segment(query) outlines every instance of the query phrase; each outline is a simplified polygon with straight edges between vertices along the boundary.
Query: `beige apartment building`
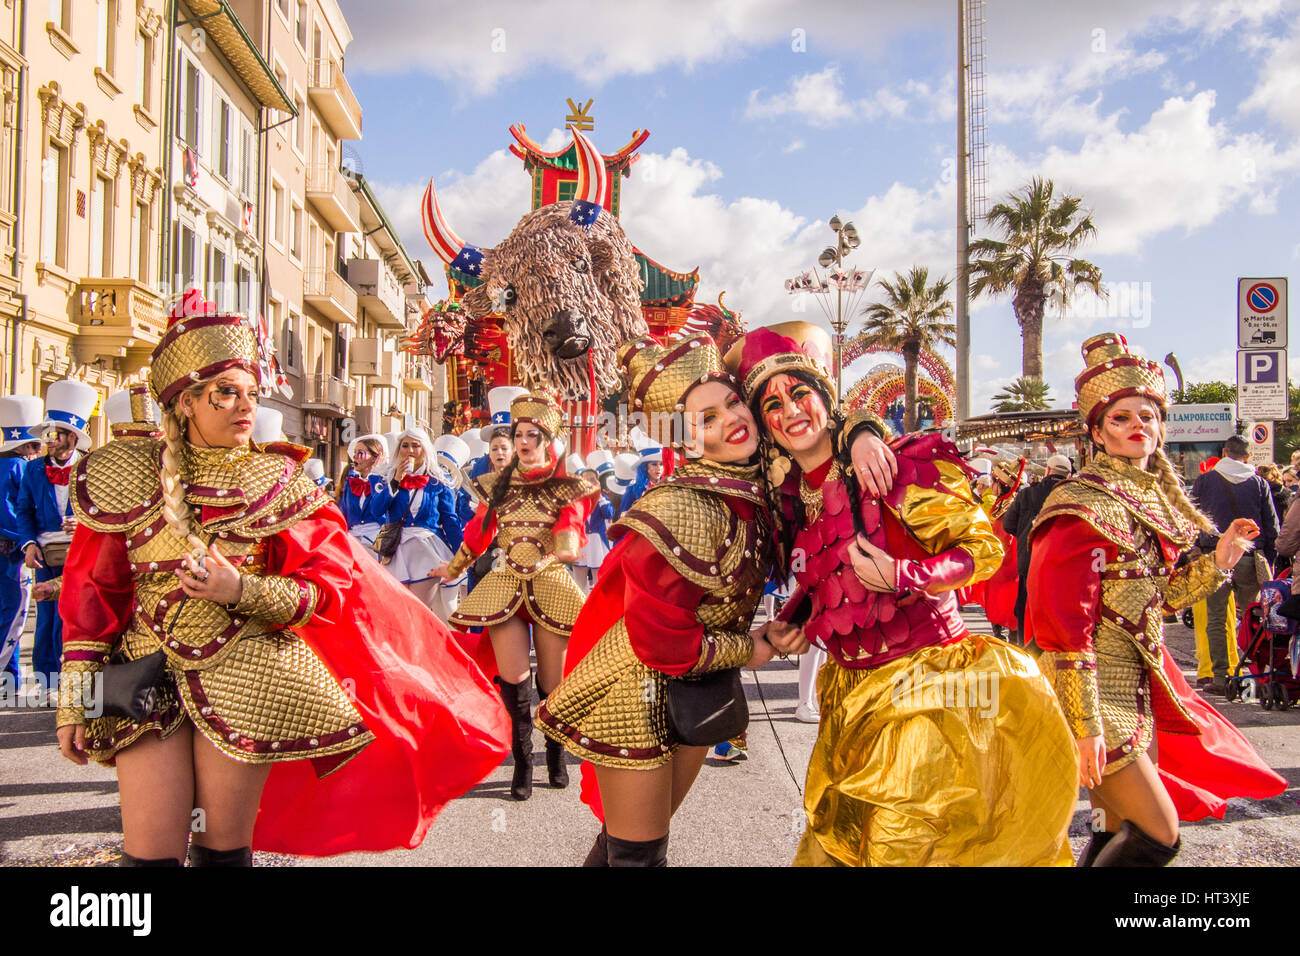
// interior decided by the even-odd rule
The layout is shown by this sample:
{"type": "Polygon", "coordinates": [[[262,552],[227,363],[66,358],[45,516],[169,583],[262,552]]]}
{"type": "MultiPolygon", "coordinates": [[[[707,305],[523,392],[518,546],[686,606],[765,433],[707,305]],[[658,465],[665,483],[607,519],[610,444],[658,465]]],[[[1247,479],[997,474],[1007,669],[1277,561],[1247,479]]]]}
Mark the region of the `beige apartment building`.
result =
{"type": "MultiPolygon", "coordinates": [[[[361,109],[343,73],[343,54],[352,36],[335,0],[0,0],[0,68],[4,82],[4,129],[0,133],[0,323],[3,390],[43,396],[49,383],[71,375],[97,387],[104,396],[139,377],[164,329],[171,297],[194,285],[225,310],[264,317],[293,388],[294,398],[269,400],[283,411],[286,437],[313,447],[332,472],[348,435],[418,424],[439,430],[443,391],[441,372],[395,348],[426,307],[424,267],[408,255],[345,144],[361,137],[361,109]]],[[[90,430],[105,440],[107,425],[96,416],[90,430]]]]}
{"type": "MultiPolygon", "coordinates": [[[[42,396],[51,382],[70,376],[85,380],[106,395],[137,375],[163,330],[163,298],[158,289],[164,179],[161,122],[166,67],[164,10],[161,0],[45,0],[41,2],[5,2],[1,60],[5,73],[5,123],[3,160],[4,264],[7,303],[4,308],[5,390],[42,396]]],[[[107,428],[97,415],[91,427],[101,440],[107,428]]]]}
{"type": "Polygon", "coordinates": [[[428,279],[407,253],[349,155],[348,141],[362,138],[362,110],[344,74],[343,57],[352,36],[336,0],[227,0],[256,40],[276,79],[292,102],[294,116],[282,113],[265,139],[262,193],[265,314],[295,395],[291,400],[272,398],[268,402],[282,411],[287,438],[313,447],[332,475],[342,463],[346,437],[372,430],[389,431],[408,421],[432,425],[434,375],[423,365],[393,351],[418,303],[408,303],[407,290],[422,290],[428,279]]]}

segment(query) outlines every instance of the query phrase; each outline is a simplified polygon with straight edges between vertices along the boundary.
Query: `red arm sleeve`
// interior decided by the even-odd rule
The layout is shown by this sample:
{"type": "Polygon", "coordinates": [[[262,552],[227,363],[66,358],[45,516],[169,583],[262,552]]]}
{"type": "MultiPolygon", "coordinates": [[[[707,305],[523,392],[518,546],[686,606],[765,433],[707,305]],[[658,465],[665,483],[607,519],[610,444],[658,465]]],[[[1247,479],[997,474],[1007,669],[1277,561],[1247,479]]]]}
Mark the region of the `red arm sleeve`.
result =
{"type": "Polygon", "coordinates": [[[130,620],[134,595],[134,582],[123,535],[95,531],[80,523],[75,530],[65,566],[58,610],[63,622],[63,650],[56,727],[84,724],[86,707],[94,698],[94,681],[130,620]]]}
{"type": "Polygon", "coordinates": [[[130,620],[134,591],[134,584],[124,538],[121,534],[98,532],[80,523],[76,528],[65,565],[58,609],[63,622],[64,662],[84,661],[102,665],[130,620]]]}
{"type": "Polygon", "coordinates": [[[1099,534],[1082,518],[1062,514],[1034,534],[1027,585],[1027,625],[1034,641],[1045,651],[1070,652],[1091,652],[1093,631],[1099,613],[1102,566],[1116,556],[1118,548],[1099,534]]]}
{"type": "Polygon", "coordinates": [[[691,670],[699,660],[704,629],[695,615],[706,590],[682,578],[646,539],[630,531],[622,553],[621,568],[624,579],[624,616],[630,642],[639,659],[647,665],[670,675],[679,676],[691,670]]]}
{"type": "Polygon", "coordinates": [[[493,514],[486,531],[482,531],[482,523],[488,507],[486,502],[479,501],[473,517],[465,526],[463,530],[463,542],[472,552],[476,556],[480,556],[487,550],[497,533],[497,517],[493,514]]]}

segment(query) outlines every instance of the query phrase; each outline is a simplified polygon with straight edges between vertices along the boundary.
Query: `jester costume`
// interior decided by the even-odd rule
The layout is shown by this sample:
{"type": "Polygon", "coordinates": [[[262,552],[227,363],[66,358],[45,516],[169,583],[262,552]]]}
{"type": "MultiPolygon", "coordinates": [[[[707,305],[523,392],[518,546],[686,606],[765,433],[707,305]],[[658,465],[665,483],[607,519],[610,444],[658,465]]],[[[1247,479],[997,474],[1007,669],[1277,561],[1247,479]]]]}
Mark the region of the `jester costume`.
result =
{"type": "MultiPolygon", "coordinates": [[[[219,751],[235,761],[273,765],[263,792],[253,843],[260,849],[311,855],[417,846],[443,804],[471,787],[501,760],[506,719],[491,687],[433,615],[359,549],[335,504],[302,472],[309,450],[292,446],[203,447],[182,443],[178,466],[195,536],[218,549],[242,575],[242,598],[230,606],[184,595],[175,573],[192,549],[163,519],[163,440],[147,437],[120,437],[82,460],[74,470],[72,502],[78,523],[67,563],[60,607],[66,629],[58,725],[85,724],[87,755],[105,765],[147,733],[167,737],[189,722],[219,751]],[[152,712],[142,720],[87,713],[84,687],[102,668],[160,652],[165,661],[152,712]]],[[[200,311],[187,299],[154,354],[150,377],[152,392],[164,406],[193,381],[238,366],[259,377],[257,338],[242,318],[200,311]]]]}
{"type": "MultiPolygon", "coordinates": [[[[1101,452],[1075,476],[1062,482],[1051,492],[1033,527],[1027,622],[1033,640],[1044,650],[1038,664],[1053,684],[1074,737],[1103,736],[1106,750],[1105,777],[1132,764],[1158,740],[1158,770],[1182,820],[1222,817],[1230,796],[1269,797],[1285,790],[1285,781],[1263,764],[1243,736],[1212,707],[1192,692],[1163,643],[1163,615],[1202,600],[1226,580],[1211,552],[1179,565],[1179,559],[1193,544],[1198,532],[1191,519],[1171,503],[1155,474],[1101,452]]],[[[1123,336],[1106,332],[1082,344],[1086,367],[1077,380],[1080,415],[1091,428],[1107,407],[1126,396],[1141,395],[1165,410],[1165,384],[1159,366],[1130,354],[1123,336]]]]}
{"type": "MultiPolygon", "coordinates": [[[[882,501],[858,495],[839,465],[844,448],[806,474],[794,462],[775,496],[785,526],[793,529],[790,564],[798,587],[778,618],[802,625],[806,638],[830,656],[817,678],[821,721],[805,785],[806,830],[795,859],[795,865],[1069,865],[1067,827],[1077,799],[1076,751],[1051,690],[1028,655],[1003,642],[967,632],[953,591],[994,574],[1003,556],[1000,545],[970,489],[968,473],[952,444],[935,434],[893,440],[899,470],[891,491],[882,501]],[[891,593],[867,589],[856,574],[847,549],[860,533],[897,561],[896,587],[891,593]]],[[[784,371],[801,377],[827,396],[834,394],[823,357],[830,354],[823,329],[798,321],[751,332],[726,355],[753,407],[767,380],[784,371]]],[[[839,431],[841,441],[870,415],[857,413],[839,431]]]]}

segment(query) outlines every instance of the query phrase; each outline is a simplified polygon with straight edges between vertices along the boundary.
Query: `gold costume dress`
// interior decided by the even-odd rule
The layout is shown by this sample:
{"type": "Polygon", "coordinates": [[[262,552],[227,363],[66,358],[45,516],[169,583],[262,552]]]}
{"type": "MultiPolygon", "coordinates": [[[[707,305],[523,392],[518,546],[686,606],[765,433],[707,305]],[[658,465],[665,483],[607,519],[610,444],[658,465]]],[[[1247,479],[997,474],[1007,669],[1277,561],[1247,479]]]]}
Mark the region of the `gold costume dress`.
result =
{"type": "Polygon", "coordinates": [[[75,613],[65,612],[63,679],[67,688],[60,701],[58,726],[85,722],[88,755],[109,766],[118,752],[152,730],[167,738],[189,718],[218,751],[249,764],[310,757],[320,777],[337,769],[374,738],[344,690],[293,628],[312,618],[324,582],[340,571],[322,554],[290,578],[276,573],[278,564],[293,544],[276,537],[331,502],[301,470],[306,448],[295,458],[253,449],[182,446],[180,472],[196,535],[215,546],[243,574],[243,595],[231,606],[186,596],[175,576],[191,546],[171,532],[164,519],[160,481],[161,439],[118,439],[86,457],[75,469],[71,501],[78,524],[74,573],[79,581],[75,613]],[[86,713],[89,686],[104,664],[136,660],[161,650],[167,660],[153,713],[143,721],[86,713]]]}
{"type": "Polygon", "coordinates": [[[669,761],[678,745],[668,726],[666,709],[669,679],[741,666],[750,659],[754,647],[748,632],[771,567],[771,539],[757,466],[731,465],[700,459],[681,464],[670,477],[652,487],[609,530],[611,538],[621,538],[602,565],[601,574],[573,630],[566,659],[566,676],[539,708],[535,724],[547,735],[587,762],[607,767],[651,769],[669,761]]]}
{"type": "Polygon", "coordinates": [[[1175,559],[1194,542],[1198,529],[1168,501],[1155,475],[1102,452],[1076,475],[1053,490],[1034,524],[1032,560],[1028,582],[1031,634],[1043,651],[1038,663],[1054,686],[1075,737],[1104,736],[1107,754],[1103,774],[1108,776],[1129,765],[1151,747],[1157,719],[1170,733],[1199,734],[1198,728],[1165,669],[1163,618],[1166,608],[1177,610],[1198,602],[1228,579],[1208,553],[1179,568],[1175,559]],[[1053,582],[1071,581],[1070,588],[1054,587],[1053,582]]]}
{"type": "Polygon", "coordinates": [[[457,578],[495,541],[501,552],[492,570],[480,580],[448,620],[456,628],[489,627],[521,614],[532,622],[567,638],[586,597],[564,563],[555,558],[556,549],[576,554],[580,549],[588,501],[600,492],[596,483],[585,477],[570,477],[559,474],[560,462],[554,461],[522,474],[517,470],[510,475],[510,488],[486,531],[481,526],[500,474],[486,474],[470,480],[480,504],[475,515],[465,527],[464,540],[448,567],[448,581],[457,578]]]}

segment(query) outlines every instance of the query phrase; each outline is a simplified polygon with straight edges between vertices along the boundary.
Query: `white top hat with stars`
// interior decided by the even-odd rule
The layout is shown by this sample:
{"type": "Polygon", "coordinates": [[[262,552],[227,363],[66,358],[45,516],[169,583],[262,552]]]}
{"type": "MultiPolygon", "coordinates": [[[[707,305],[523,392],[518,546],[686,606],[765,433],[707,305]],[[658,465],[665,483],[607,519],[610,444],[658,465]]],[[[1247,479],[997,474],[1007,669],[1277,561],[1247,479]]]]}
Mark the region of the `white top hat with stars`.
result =
{"type": "Polygon", "coordinates": [[[85,383],[72,380],[64,380],[50,384],[47,390],[45,420],[41,423],[44,428],[58,427],[74,432],[79,438],[77,448],[84,451],[90,449],[91,439],[85,429],[98,401],[99,395],[96,389],[85,383]]]}
{"type": "Polygon", "coordinates": [[[42,436],[43,403],[38,397],[26,395],[18,395],[0,398],[0,452],[6,452],[32,442],[41,442],[42,436]]]}

